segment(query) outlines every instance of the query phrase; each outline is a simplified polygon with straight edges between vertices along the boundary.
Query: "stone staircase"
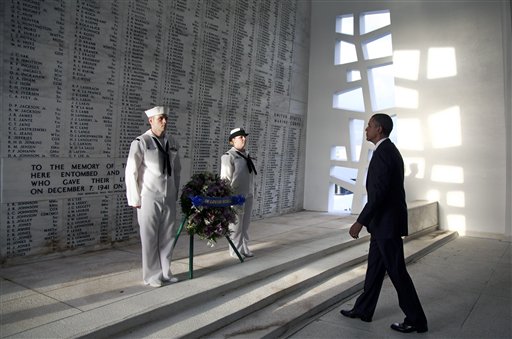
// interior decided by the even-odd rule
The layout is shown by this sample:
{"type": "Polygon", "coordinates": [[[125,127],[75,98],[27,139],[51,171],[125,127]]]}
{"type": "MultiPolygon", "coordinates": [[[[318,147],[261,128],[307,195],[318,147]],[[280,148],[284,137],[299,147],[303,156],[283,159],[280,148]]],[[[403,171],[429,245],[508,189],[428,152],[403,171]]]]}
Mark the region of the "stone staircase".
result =
{"type": "MultiPolygon", "coordinates": [[[[239,275],[239,277],[195,296],[180,300],[157,313],[150,320],[115,334],[109,331],[108,336],[119,337],[166,337],[197,338],[201,337],[216,338],[273,338],[285,336],[301,325],[308,319],[335,304],[354,295],[362,289],[366,267],[369,235],[367,234],[354,241],[345,234],[342,242],[338,237],[311,241],[312,252],[297,253],[297,249],[291,248],[271,258],[265,258],[265,267],[253,265],[256,261],[246,261],[243,268],[236,266],[217,271],[214,275],[227,276],[239,275]]],[[[405,249],[407,263],[415,260],[456,237],[456,233],[438,230],[436,221],[432,226],[432,221],[437,219],[437,205],[419,205],[410,209],[411,223],[414,234],[406,238],[405,249]]],[[[91,335],[97,338],[102,332],[96,332],[91,335]]]]}
{"type": "MultiPolygon", "coordinates": [[[[316,252],[293,258],[285,262],[278,260],[265,269],[240,278],[208,291],[207,293],[178,301],[179,305],[169,305],[168,312],[160,312],[134,328],[115,334],[109,331],[108,336],[142,338],[140,337],[193,338],[204,337],[217,338],[274,338],[284,336],[312,316],[360,291],[364,280],[369,236],[367,235],[355,241],[351,241],[324,248],[316,252]]],[[[406,242],[405,249],[407,262],[417,259],[454,238],[456,233],[436,230],[432,228],[415,235],[406,242]]],[[[97,337],[107,333],[96,332],[91,335],[97,337]]],[[[233,274],[229,268],[224,274],[229,275],[233,274]]]]}
{"type": "MultiPolygon", "coordinates": [[[[250,316],[229,324],[220,329],[207,334],[207,338],[270,338],[285,337],[293,333],[316,315],[336,304],[352,297],[363,288],[366,263],[367,243],[362,243],[311,263],[299,269],[289,272],[293,277],[287,276],[284,272],[278,282],[282,281],[282,286],[294,285],[287,294],[254,312],[250,316]]],[[[456,233],[433,230],[415,239],[411,239],[405,244],[406,258],[407,263],[415,260],[456,237],[456,233]]]]}
{"type": "MultiPolygon", "coordinates": [[[[284,242],[289,241],[289,245],[272,247],[265,243],[267,251],[253,247],[257,256],[237,265],[231,257],[228,264],[211,264],[226,256],[226,250],[205,253],[194,256],[194,264],[201,268],[195,270],[194,278],[136,295],[102,307],[38,327],[36,331],[24,331],[20,337],[143,338],[141,337],[192,338],[206,337],[211,338],[239,337],[270,338],[282,337],[292,333],[308,319],[337,303],[352,296],[361,290],[365,274],[369,235],[363,232],[357,241],[350,238],[347,230],[323,228],[324,236],[317,236],[319,231],[304,227],[294,233],[301,241],[293,239],[275,239],[284,242]],[[317,233],[315,237],[308,235],[309,231],[317,233]]],[[[438,230],[437,203],[409,203],[410,236],[405,238],[405,253],[407,262],[416,260],[456,237],[456,232],[438,230]]],[[[346,229],[353,221],[356,216],[350,216],[345,222],[346,229]]]]}

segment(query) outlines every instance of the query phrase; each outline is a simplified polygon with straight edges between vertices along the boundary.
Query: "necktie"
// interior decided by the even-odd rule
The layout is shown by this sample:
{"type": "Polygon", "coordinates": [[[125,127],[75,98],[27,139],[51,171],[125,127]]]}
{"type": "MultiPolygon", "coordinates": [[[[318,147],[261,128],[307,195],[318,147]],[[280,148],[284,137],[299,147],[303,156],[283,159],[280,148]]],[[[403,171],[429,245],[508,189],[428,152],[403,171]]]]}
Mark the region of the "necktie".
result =
{"type": "Polygon", "coordinates": [[[255,166],[249,154],[247,157],[240,152],[238,151],[236,151],[236,153],[246,160],[249,172],[249,173],[253,173],[251,172],[254,171],[254,174],[257,175],[257,172],[255,166]]]}
{"type": "Polygon", "coordinates": [[[169,145],[167,141],[166,142],[165,147],[165,151],[157,138],[153,137],[154,140],[160,152],[163,156],[164,157],[162,174],[163,172],[164,174],[167,168],[168,177],[169,175],[170,177],[172,173],[172,169],[171,167],[169,153],[168,154],[169,149],[169,145]]]}

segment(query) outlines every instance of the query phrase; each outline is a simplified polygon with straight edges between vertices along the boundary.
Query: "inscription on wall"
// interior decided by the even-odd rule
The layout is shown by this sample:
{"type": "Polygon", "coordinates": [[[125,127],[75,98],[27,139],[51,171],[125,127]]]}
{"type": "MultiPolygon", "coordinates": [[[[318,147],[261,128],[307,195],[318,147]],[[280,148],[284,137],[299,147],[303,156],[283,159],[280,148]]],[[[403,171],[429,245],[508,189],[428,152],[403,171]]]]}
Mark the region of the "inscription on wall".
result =
{"type": "Polygon", "coordinates": [[[241,126],[249,131],[249,151],[254,155],[258,169],[257,188],[253,217],[276,215],[300,209],[302,205],[305,113],[307,92],[302,90],[307,80],[307,68],[293,61],[307,59],[308,34],[304,20],[309,17],[309,3],[304,1],[194,0],[78,0],[71,2],[63,0],[12,0],[2,2],[2,85],[0,150],[2,174],[1,180],[0,261],[65,251],[106,247],[117,241],[138,241],[138,227],[133,209],[125,205],[124,168],[131,141],[149,128],[143,111],[158,103],[171,106],[169,133],[175,136],[181,145],[183,185],[192,174],[202,171],[219,172],[221,155],[229,148],[227,137],[230,129],[241,126]]]}

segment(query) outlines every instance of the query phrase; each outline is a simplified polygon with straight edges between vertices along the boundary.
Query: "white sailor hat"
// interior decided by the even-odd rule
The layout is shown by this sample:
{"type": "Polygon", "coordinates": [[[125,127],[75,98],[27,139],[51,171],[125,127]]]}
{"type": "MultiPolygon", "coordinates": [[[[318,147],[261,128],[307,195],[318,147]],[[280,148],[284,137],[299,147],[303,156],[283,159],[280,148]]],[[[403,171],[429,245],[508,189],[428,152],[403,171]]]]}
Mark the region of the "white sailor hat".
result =
{"type": "Polygon", "coordinates": [[[169,110],[168,107],[162,106],[157,106],[145,111],[145,115],[146,114],[148,118],[155,116],[164,114],[167,115],[169,110]]]}
{"type": "Polygon", "coordinates": [[[236,128],[230,131],[229,140],[230,141],[237,136],[243,135],[241,136],[246,136],[248,135],[243,128],[236,128]]]}

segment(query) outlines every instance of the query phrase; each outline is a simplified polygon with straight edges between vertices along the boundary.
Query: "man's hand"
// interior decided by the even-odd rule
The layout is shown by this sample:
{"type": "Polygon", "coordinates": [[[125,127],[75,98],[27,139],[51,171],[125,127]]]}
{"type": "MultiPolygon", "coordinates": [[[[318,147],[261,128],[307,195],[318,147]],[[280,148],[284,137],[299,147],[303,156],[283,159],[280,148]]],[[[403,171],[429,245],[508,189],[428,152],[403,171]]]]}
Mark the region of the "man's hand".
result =
{"type": "Polygon", "coordinates": [[[362,224],[356,221],[350,228],[349,233],[352,238],[357,239],[358,239],[359,235],[360,232],[363,226],[362,224]]]}

